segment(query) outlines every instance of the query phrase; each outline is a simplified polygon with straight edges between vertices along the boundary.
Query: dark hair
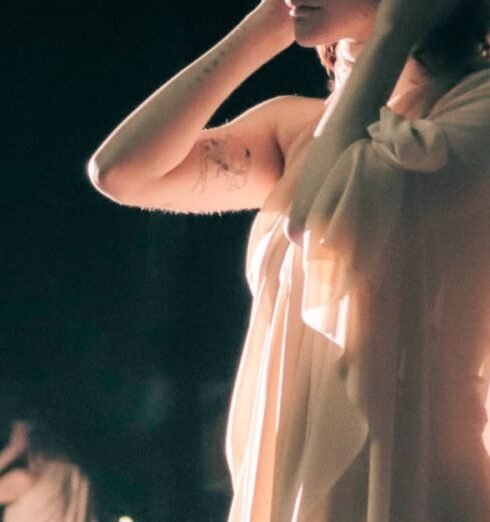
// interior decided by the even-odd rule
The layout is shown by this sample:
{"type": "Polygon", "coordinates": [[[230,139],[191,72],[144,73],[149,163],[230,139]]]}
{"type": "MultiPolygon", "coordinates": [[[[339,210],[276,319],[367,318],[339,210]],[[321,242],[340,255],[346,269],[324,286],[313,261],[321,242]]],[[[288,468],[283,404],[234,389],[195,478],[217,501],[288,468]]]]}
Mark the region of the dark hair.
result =
{"type": "Polygon", "coordinates": [[[47,415],[32,403],[34,402],[29,396],[29,391],[21,383],[5,377],[2,381],[2,388],[0,391],[0,451],[8,442],[14,422],[20,421],[26,422],[29,426],[29,450],[31,454],[41,455],[47,458],[59,458],[64,457],[64,449],[66,445],[58,434],[54,432],[44,419],[47,415]]]}
{"type": "MultiPolygon", "coordinates": [[[[419,44],[412,53],[413,57],[421,63],[433,74],[439,71],[463,67],[479,58],[488,59],[490,46],[487,37],[490,30],[490,0],[461,0],[446,22],[432,30],[419,44]]],[[[334,70],[336,51],[336,44],[327,46],[321,45],[316,48],[321,62],[331,78],[334,70]]]]}

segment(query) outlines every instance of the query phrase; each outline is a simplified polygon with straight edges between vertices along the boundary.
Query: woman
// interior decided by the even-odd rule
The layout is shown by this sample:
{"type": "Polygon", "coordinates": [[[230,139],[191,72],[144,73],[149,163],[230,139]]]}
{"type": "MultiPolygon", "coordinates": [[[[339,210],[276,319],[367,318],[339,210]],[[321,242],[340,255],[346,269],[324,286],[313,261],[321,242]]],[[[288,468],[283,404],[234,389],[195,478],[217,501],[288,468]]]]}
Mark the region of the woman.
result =
{"type": "Polygon", "coordinates": [[[227,37],[159,89],[114,130],[92,157],[87,168],[93,184],[105,195],[123,204],[198,213],[260,207],[252,228],[247,251],[247,279],[255,301],[231,404],[226,447],[234,491],[229,522],[389,522],[490,521],[490,464],[482,442],[487,375],[490,245],[490,70],[481,56],[487,27],[485,1],[343,0],[264,0],[227,37]],[[229,123],[213,129],[204,128],[214,111],[241,82],[294,41],[305,47],[316,47],[335,74],[335,91],[325,100],[286,96],[266,101],[229,123]]]}
{"type": "Polygon", "coordinates": [[[8,443],[0,449],[0,505],[5,507],[2,520],[6,522],[96,522],[91,499],[89,481],[77,466],[62,458],[52,458],[33,449],[32,439],[33,425],[23,420],[12,421],[8,443]]]}

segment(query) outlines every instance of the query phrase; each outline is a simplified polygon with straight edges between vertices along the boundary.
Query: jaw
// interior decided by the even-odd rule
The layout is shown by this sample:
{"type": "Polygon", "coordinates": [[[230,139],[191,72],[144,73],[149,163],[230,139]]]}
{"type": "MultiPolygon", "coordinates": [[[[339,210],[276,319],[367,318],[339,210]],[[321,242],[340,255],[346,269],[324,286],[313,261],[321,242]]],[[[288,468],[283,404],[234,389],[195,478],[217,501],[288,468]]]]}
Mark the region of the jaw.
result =
{"type": "Polygon", "coordinates": [[[302,47],[308,48],[315,47],[319,45],[330,45],[337,42],[342,39],[349,39],[361,42],[365,42],[369,38],[374,26],[374,17],[367,13],[365,13],[361,16],[352,17],[348,23],[339,23],[333,12],[331,17],[323,10],[307,16],[299,17],[294,21],[295,37],[296,43],[302,47]]]}

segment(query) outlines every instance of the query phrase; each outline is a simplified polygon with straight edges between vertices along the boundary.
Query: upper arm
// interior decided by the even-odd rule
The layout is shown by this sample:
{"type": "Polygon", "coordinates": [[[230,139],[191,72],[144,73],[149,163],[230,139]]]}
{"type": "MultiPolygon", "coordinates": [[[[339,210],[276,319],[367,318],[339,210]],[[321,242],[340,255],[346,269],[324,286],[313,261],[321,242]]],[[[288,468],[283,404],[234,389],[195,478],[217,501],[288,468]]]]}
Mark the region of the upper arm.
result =
{"type": "Polygon", "coordinates": [[[19,468],[11,471],[0,478],[0,505],[8,504],[16,501],[20,497],[28,491],[33,484],[34,480],[28,470],[19,468]]]}
{"type": "Polygon", "coordinates": [[[323,104],[322,100],[292,96],[281,96],[264,102],[250,109],[232,121],[218,127],[202,130],[196,142],[187,156],[179,165],[158,178],[144,181],[139,185],[123,191],[118,195],[116,191],[107,195],[123,204],[147,208],[162,209],[185,213],[205,213],[260,208],[265,199],[282,175],[285,153],[296,135],[303,127],[305,122],[318,112],[323,104]]]}

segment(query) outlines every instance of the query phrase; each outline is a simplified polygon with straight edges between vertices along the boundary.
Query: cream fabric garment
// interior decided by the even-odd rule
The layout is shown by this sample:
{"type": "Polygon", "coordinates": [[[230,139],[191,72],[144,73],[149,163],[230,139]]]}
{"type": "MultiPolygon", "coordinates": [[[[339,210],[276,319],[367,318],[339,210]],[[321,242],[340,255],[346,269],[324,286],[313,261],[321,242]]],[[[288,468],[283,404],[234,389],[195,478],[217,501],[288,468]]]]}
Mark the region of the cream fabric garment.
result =
{"type": "MultiPolygon", "coordinates": [[[[428,80],[414,65],[413,84],[404,85],[380,112],[380,119],[368,128],[369,137],[352,143],[330,171],[308,215],[303,249],[288,241],[284,233],[296,180],[300,174],[305,141],[311,138],[314,126],[289,151],[284,174],[254,219],[249,239],[245,271],[254,302],[230,407],[226,447],[234,491],[228,522],[488,522],[490,518],[490,465],[481,439],[486,420],[484,405],[488,380],[486,358],[489,343],[490,293],[490,69],[483,69],[428,80]]],[[[360,47],[352,42],[340,42],[336,90],[327,101],[327,111],[334,107],[360,47]]]]}
{"type": "Polygon", "coordinates": [[[15,502],[6,507],[3,518],[4,522],[97,522],[91,508],[90,488],[88,480],[78,467],[68,462],[56,461],[47,461],[43,464],[39,477],[32,487],[15,502]]]}

